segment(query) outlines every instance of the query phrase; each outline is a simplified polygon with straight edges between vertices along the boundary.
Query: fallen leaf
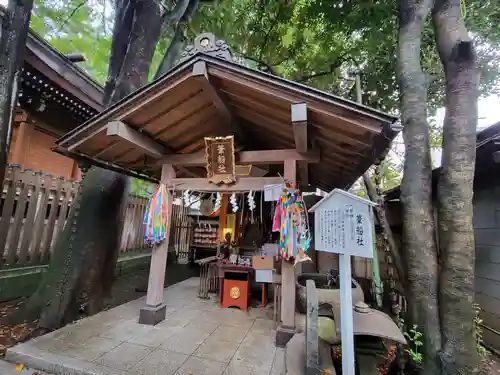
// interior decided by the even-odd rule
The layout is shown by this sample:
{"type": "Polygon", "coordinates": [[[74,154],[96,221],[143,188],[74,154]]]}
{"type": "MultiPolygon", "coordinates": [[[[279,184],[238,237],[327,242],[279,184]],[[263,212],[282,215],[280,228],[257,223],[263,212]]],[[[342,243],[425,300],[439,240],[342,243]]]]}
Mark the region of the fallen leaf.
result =
{"type": "Polygon", "coordinates": [[[16,364],[16,371],[19,372],[23,370],[24,369],[24,365],[22,364],[16,364]]]}

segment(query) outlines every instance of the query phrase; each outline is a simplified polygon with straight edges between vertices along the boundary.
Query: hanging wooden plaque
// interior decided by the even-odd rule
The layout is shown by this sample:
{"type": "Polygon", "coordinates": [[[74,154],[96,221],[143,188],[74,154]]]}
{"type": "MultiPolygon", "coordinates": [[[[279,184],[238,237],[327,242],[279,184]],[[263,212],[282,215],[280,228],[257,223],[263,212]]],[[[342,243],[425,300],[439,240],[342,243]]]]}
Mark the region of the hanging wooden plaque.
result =
{"type": "Polygon", "coordinates": [[[236,178],[234,144],[234,136],[228,136],[226,137],[205,137],[205,145],[206,161],[207,177],[210,182],[217,184],[230,184],[236,182],[236,178]]]}

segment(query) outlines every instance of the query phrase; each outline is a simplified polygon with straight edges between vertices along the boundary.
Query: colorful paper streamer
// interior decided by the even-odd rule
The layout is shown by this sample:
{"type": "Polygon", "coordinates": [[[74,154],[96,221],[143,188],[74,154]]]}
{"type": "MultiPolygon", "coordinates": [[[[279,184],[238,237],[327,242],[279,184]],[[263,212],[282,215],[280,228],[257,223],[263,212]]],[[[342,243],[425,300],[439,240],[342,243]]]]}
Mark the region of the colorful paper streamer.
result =
{"type": "Polygon", "coordinates": [[[167,235],[168,217],[168,193],[164,184],[159,184],[155,192],[149,200],[144,217],[145,232],[144,237],[146,243],[151,244],[158,244],[164,241],[167,235]]]}

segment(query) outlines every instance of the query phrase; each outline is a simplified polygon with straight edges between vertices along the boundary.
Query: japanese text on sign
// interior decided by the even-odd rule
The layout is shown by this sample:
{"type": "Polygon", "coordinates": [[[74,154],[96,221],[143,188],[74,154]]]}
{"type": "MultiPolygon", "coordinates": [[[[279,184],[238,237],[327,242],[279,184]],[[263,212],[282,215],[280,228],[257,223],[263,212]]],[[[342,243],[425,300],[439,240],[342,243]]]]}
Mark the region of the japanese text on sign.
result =
{"type": "Polygon", "coordinates": [[[317,250],[322,251],[368,257],[372,257],[373,248],[373,244],[372,240],[373,236],[373,226],[371,214],[371,206],[362,201],[358,201],[342,194],[336,196],[327,197],[325,202],[314,211],[315,217],[315,244],[317,250]]]}
{"type": "Polygon", "coordinates": [[[235,169],[234,146],[234,139],[231,135],[230,137],[225,137],[205,138],[207,169],[207,176],[210,181],[217,184],[224,183],[228,184],[229,183],[235,182],[235,169]]]}

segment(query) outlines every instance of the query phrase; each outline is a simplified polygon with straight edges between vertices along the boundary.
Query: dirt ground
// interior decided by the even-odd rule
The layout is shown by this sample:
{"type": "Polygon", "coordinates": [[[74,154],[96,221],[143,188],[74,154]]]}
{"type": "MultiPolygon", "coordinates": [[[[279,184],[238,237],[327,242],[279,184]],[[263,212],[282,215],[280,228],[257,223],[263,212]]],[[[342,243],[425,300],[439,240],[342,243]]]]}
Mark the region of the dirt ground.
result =
{"type": "MultiPolygon", "coordinates": [[[[147,269],[131,274],[125,275],[116,279],[113,285],[111,295],[104,300],[104,311],[133,300],[145,295],[147,287],[149,270],[147,269]]],[[[10,325],[0,324],[0,358],[4,355],[7,348],[25,340],[37,326],[37,321],[16,325],[10,325]]],[[[165,281],[165,286],[171,285],[193,276],[197,276],[196,270],[191,268],[187,265],[177,264],[168,264],[165,281]]],[[[14,313],[22,307],[27,299],[23,298],[17,300],[0,303],[0,322],[7,316],[14,313]]]]}

